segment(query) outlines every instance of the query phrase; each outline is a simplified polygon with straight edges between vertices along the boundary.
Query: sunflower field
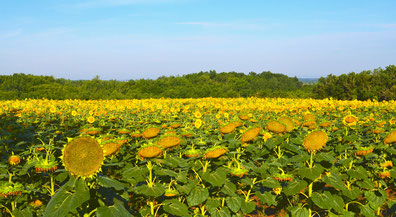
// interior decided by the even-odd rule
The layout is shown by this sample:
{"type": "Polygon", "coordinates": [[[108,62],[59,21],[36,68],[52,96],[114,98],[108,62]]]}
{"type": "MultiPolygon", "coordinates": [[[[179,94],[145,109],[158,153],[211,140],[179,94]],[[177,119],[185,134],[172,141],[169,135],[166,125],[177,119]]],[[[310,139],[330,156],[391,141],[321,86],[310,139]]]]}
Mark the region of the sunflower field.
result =
{"type": "Polygon", "coordinates": [[[187,216],[211,216],[216,217],[243,216],[392,216],[396,211],[395,167],[396,161],[396,101],[351,101],[268,98],[201,98],[195,99],[97,100],[93,101],[73,100],[36,100],[0,101],[0,216],[43,216],[47,217],[66,216],[187,216]]]}

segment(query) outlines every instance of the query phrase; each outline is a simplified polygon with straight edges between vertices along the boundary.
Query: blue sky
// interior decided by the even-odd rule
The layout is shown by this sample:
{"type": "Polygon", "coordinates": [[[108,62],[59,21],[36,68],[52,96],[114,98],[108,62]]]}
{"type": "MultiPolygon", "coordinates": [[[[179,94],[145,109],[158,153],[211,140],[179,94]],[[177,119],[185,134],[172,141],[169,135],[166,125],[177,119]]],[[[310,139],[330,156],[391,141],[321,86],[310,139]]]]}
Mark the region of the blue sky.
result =
{"type": "Polygon", "coordinates": [[[46,0],[19,0],[17,1],[0,1],[0,74],[10,74],[22,72],[26,74],[51,75],[57,78],[80,79],[91,79],[97,74],[102,79],[126,80],[193,73],[201,71],[215,70],[219,72],[258,72],[267,71],[305,78],[325,76],[331,73],[336,75],[381,67],[396,63],[396,0],[371,1],[363,0],[285,0],[281,1],[247,0],[100,0],[46,0]]]}

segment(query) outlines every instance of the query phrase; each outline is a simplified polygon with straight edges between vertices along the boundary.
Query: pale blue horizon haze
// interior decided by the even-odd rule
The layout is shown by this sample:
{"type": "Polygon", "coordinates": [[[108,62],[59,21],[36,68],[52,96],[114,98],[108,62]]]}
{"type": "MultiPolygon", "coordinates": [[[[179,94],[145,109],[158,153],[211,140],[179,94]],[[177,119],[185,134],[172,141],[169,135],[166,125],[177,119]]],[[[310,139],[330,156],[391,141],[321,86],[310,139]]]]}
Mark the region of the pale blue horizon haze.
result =
{"type": "Polygon", "coordinates": [[[396,1],[390,0],[369,1],[365,0],[330,1],[296,0],[271,1],[253,0],[240,1],[232,0],[62,0],[52,1],[36,0],[0,1],[0,75],[19,73],[39,75],[51,75],[55,77],[76,80],[93,78],[97,75],[102,79],[128,80],[133,79],[155,79],[161,76],[174,76],[212,70],[219,72],[256,72],[269,71],[302,78],[316,78],[330,74],[338,75],[343,73],[358,72],[396,64],[396,1]]]}

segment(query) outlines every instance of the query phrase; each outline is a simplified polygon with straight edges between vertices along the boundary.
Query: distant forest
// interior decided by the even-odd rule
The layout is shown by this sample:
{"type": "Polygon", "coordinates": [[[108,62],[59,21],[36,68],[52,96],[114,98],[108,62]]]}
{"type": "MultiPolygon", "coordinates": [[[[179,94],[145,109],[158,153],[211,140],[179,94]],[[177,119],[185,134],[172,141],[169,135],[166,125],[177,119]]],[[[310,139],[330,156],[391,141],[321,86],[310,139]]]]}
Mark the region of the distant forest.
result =
{"type": "Polygon", "coordinates": [[[325,78],[321,77],[316,83],[305,84],[295,77],[294,78],[281,74],[273,73],[268,71],[260,73],[251,72],[247,74],[234,72],[227,72],[218,73],[214,71],[194,73],[180,76],[160,77],[156,79],[142,79],[125,81],[109,80],[100,80],[98,76],[90,80],[78,80],[56,79],[52,76],[37,76],[23,73],[0,76],[0,99],[5,100],[30,98],[35,99],[45,98],[50,99],[132,99],[155,98],[188,98],[211,97],[267,97],[300,98],[330,98],[348,100],[356,99],[361,100],[373,99],[380,100],[396,100],[396,66],[390,65],[383,69],[379,68],[372,71],[365,71],[358,73],[351,73],[338,76],[330,75],[325,78]]]}

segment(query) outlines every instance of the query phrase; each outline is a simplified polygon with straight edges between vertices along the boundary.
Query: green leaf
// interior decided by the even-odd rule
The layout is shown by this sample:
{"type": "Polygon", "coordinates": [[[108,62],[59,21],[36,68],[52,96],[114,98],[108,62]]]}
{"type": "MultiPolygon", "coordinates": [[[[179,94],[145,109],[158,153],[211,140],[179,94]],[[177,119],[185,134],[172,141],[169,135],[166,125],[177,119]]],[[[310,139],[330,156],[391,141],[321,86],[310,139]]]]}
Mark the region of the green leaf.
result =
{"type": "Polygon", "coordinates": [[[115,189],[116,190],[120,190],[124,189],[124,187],[121,182],[118,181],[105,176],[98,176],[97,179],[100,185],[104,187],[110,187],[115,189]]]}
{"type": "Polygon", "coordinates": [[[180,216],[191,216],[188,211],[188,207],[186,205],[175,199],[171,199],[173,200],[166,200],[165,203],[164,208],[165,212],[166,212],[173,215],[180,216]]]}
{"type": "Polygon", "coordinates": [[[378,190],[376,191],[366,191],[364,192],[364,196],[366,197],[369,202],[370,207],[376,210],[376,209],[386,203],[387,195],[385,191],[383,190],[378,190]]]}
{"type": "Polygon", "coordinates": [[[243,200],[241,205],[241,209],[244,214],[250,213],[254,211],[255,209],[256,211],[256,205],[255,203],[251,201],[247,202],[243,200]]]}
{"type": "Polygon", "coordinates": [[[127,217],[128,216],[132,216],[124,206],[123,203],[119,202],[118,202],[111,206],[107,207],[107,206],[98,207],[96,213],[97,217],[116,217],[123,216],[127,217]]]}
{"type": "Polygon", "coordinates": [[[326,191],[324,194],[322,194],[315,192],[312,195],[312,201],[319,207],[323,209],[331,209],[332,207],[331,203],[333,199],[330,193],[326,191]]]}
{"type": "Polygon", "coordinates": [[[227,181],[224,185],[221,190],[224,194],[231,196],[237,195],[236,194],[236,185],[229,181],[227,181]]]}
{"type": "Polygon", "coordinates": [[[187,200],[188,204],[190,207],[195,206],[201,204],[208,198],[209,194],[208,189],[199,187],[195,187],[197,188],[192,189],[188,196],[187,195],[187,200]]]}
{"type": "Polygon", "coordinates": [[[242,199],[238,196],[234,196],[230,197],[227,197],[226,200],[227,205],[230,209],[232,211],[235,213],[239,211],[241,207],[242,201],[242,199]]]}
{"type": "Polygon", "coordinates": [[[207,182],[208,182],[213,186],[221,186],[225,183],[226,179],[226,174],[225,170],[220,168],[221,169],[218,169],[214,172],[206,172],[201,174],[202,179],[207,182]]]}
{"type": "Polygon", "coordinates": [[[314,180],[323,172],[323,168],[315,165],[313,168],[304,167],[299,169],[298,173],[301,177],[311,179],[309,180],[314,180]]]}
{"type": "Polygon", "coordinates": [[[45,217],[62,216],[66,216],[69,212],[74,210],[79,207],[85,202],[89,200],[90,196],[89,190],[84,180],[80,179],[76,180],[77,179],[72,179],[62,187],[52,198],[49,202],[46,208],[43,216],[45,217]]]}
{"type": "Polygon", "coordinates": [[[165,187],[163,185],[159,184],[155,184],[153,187],[149,187],[146,185],[142,185],[134,188],[134,189],[136,192],[136,193],[148,196],[157,197],[158,197],[164,194],[165,192],[165,187]]]}
{"type": "Polygon", "coordinates": [[[291,211],[291,216],[294,217],[305,217],[309,216],[309,212],[308,209],[300,207],[293,207],[289,210],[291,211]]]}
{"type": "MultiPolygon", "coordinates": [[[[15,217],[33,217],[33,215],[32,208],[30,207],[28,207],[22,210],[16,209],[12,212],[14,216],[15,217]]],[[[0,215],[1,217],[1,213],[0,215]]]]}
{"type": "Polygon", "coordinates": [[[347,190],[347,189],[339,175],[332,173],[328,176],[323,176],[322,179],[326,184],[330,185],[335,188],[339,190],[347,190]]]}
{"type": "Polygon", "coordinates": [[[297,194],[307,186],[308,184],[307,182],[303,180],[301,180],[297,181],[289,182],[285,188],[284,188],[283,192],[288,196],[294,195],[297,194]]]}
{"type": "Polygon", "coordinates": [[[267,178],[262,180],[262,182],[261,182],[263,186],[270,188],[276,188],[281,187],[280,183],[278,181],[271,177],[267,177],[267,178]]]}
{"type": "Polygon", "coordinates": [[[337,159],[335,158],[331,155],[332,154],[321,152],[323,153],[316,154],[315,156],[315,160],[318,161],[326,161],[332,163],[337,159]]]}
{"type": "Polygon", "coordinates": [[[350,178],[363,179],[368,179],[368,174],[367,170],[362,167],[359,167],[355,169],[348,170],[347,173],[350,177],[350,178]]]}
{"type": "Polygon", "coordinates": [[[206,201],[205,206],[206,204],[206,209],[209,211],[214,210],[220,206],[221,204],[221,200],[219,199],[214,199],[210,198],[206,201]]]}
{"type": "Polygon", "coordinates": [[[353,200],[357,199],[360,193],[360,189],[358,188],[353,187],[350,189],[349,189],[345,187],[346,188],[342,190],[343,195],[344,195],[351,199],[352,200],[353,200]]]}
{"type": "Polygon", "coordinates": [[[260,200],[261,201],[267,205],[269,206],[273,205],[276,206],[277,204],[276,197],[277,196],[271,193],[272,192],[267,191],[262,194],[261,193],[257,191],[255,194],[260,200]]]}
{"type": "Polygon", "coordinates": [[[340,213],[344,210],[344,201],[342,197],[338,195],[334,195],[333,193],[332,197],[333,195],[333,201],[332,205],[333,209],[340,213]]]}
{"type": "Polygon", "coordinates": [[[360,208],[361,214],[363,214],[363,216],[368,217],[375,217],[375,211],[372,209],[367,205],[362,205],[364,206],[359,206],[360,208]]]}
{"type": "Polygon", "coordinates": [[[374,182],[368,179],[360,181],[358,181],[356,182],[359,187],[371,190],[372,189],[374,189],[374,182]]]}
{"type": "Polygon", "coordinates": [[[220,209],[216,209],[212,211],[209,211],[210,215],[210,216],[215,217],[231,217],[231,213],[229,209],[227,207],[223,207],[220,209]]]}

